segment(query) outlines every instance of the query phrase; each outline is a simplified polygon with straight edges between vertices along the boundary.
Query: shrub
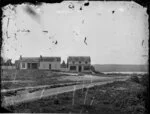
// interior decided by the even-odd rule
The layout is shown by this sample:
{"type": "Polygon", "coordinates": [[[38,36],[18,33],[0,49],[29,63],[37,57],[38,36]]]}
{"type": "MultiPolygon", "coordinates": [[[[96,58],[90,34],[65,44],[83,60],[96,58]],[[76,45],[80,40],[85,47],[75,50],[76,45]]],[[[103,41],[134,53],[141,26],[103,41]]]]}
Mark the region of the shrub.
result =
{"type": "Polygon", "coordinates": [[[95,70],[95,67],[91,65],[91,68],[90,68],[92,72],[94,72],[96,74],[105,74],[101,72],[95,70]]]}
{"type": "Polygon", "coordinates": [[[107,104],[111,103],[107,100],[103,101],[103,104],[107,104]]]}
{"type": "Polygon", "coordinates": [[[137,104],[139,99],[134,96],[130,96],[127,100],[128,107],[129,106],[136,105],[137,104]]]}
{"type": "Polygon", "coordinates": [[[71,100],[72,99],[69,95],[65,94],[64,94],[59,98],[65,101],[67,100],[71,100]]]}
{"type": "Polygon", "coordinates": [[[139,104],[135,106],[134,111],[135,114],[144,114],[145,110],[145,107],[139,104]]]}
{"type": "Polygon", "coordinates": [[[85,112],[92,112],[92,113],[96,111],[95,106],[86,104],[81,104],[83,105],[79,105],[79,108],[80,106],[84,113],[85,112]]]}
{"type": "Polygon", "coordinates": [[[60,104],[60,101],[58,99],[54,99],[54,102],[52,102],[56,105],[60,104]]]}
{"type": "Polygon", "coordinates": [[[146,74],[142,76],[141,79],[140,83],[144,86],[148,87],[149,81],[149,76],[150,75],[146,74]]]}
{"type": "Polygon", "coordinates": [[[136,75],[132,76],[131,75],[130,81],[138,83],[140,83],[138,76],[134,76],[136,75]]]}
{"type": "Polygon", "coordinates": [[[138,96],[139,98],[143,99],[143,100],[145,103],[145,111],[147,112],[149,108],[149,76],[150,75],[146,74],[142,76],[140,84],[144,86],[145,87],[145,91],[144,91],[140,94],[138,96]]]}

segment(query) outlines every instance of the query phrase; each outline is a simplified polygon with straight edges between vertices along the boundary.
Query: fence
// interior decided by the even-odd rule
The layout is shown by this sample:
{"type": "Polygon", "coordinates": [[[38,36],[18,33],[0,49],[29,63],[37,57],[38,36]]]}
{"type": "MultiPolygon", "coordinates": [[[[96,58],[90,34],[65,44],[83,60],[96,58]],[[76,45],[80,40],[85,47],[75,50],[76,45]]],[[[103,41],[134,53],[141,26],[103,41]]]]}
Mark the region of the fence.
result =
{"type": "Polygon", "coordinates": [[[16,66],[3,66],[0,68],[5,69],[16,69],[16,66]]]}

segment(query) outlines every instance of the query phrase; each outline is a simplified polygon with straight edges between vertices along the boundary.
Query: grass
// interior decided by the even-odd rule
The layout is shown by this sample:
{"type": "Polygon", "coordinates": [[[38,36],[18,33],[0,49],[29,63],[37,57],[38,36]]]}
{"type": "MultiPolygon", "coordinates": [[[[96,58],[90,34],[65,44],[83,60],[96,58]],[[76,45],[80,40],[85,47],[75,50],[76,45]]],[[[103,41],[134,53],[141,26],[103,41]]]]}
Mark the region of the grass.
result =
{"type": "Polygon", "coordinates": [[[75,113],[104,114],[144,114],[145,109],[144,105],[144,101],[142,97],[138,97],[138,95],[145,91],[144,87],[140,84],[130,81],[116,81],[116,82],[99,86],[96,86],[88,89],[88,93],[86,87],[82,90],[76,90],[74,94],[74,105],[72,105],[73,97],[73,92],[70,92],[52,96],[38,100],[30,102],[24,103],[18,105],[7,107],[10,110],[14,112],[22,113],[26,112],[31,113],[70,113],[75,113]],[[87,92],[86,101],[84,105],[86,91],[87,92]],[[125,88],[123,89],[117,89],[119,88],[125,88]]]}
{"type": "MultiPolygon", "coordinates": [[[[64,75],[56,72],[44,70],[4,70],[2,71],[2,75],[1,79],[4,80],[14,80],[14,78],[17,80],[31,80],[40,79],[44,77],[45,79],[48,78],[52,77],[53,76],[57,77],[64,76],[64,75]],[[16,74],[16,79],[15,77],[16,74]]],[[[64,74],[66,75],[68,74],[64,74]]]]}
{"type": "MultiPolygon", "coordinates": [[[[32,113],[32,112],[37,113],[79,113],[100,114],[100,113],[105,114],[143,114],[146,110],[145,103],[149,100],[145,97],[147,97],[147,93],[146,88],[147,90],[148,82],[147,80],[148,74],[147,77],[144,76],[138,81],[137,77],[127,81],[116,81],[116,82],[98,86],[93,87],[87,90],[86,88],[80,90],[76,90],[74,94],[74,105],[72,105],[73,97],[73,92],[70,92],[52,96],[44,98],[30,102],[28,102],[17,105],[6,107],[9,110],[13,112],[23,113],[27,112],[32,113]],[[86,92],[87,96],[85,97],[86,92]],[[86,101],[85,103],[84,105],[84,101],[86,101]]],[[[7,89],[13,88],[30,86],[43,85],[47,85],[71,82],[70,80],[62,81],[58,81],[57,79],[62,76],[66,76],[66,74],[60,74],[56,72],[45,71],[33,70],[23,70],[21,71],[16,71],[17,75],[15,80],[31,80],[34,82],[22,83],[13,83],[11,82],[2,84],[2,88],[9,88],[7,89]]],[[[2,80],[13,80],[15,75],[15,71],[13,70],[6,71],[8,70],[2,72],[2,80]]],[[[11,93],[10,91],[10,95],[14,95],[17,93],[11,93]]]]}
{"type": "MultiPolygon", "coordinates": [[[[78,81],[66,79],[67,80],[60,80],[60,77],[69,76],[69,74],[62,74],[58,72],[49,71],[45,70],[3,70],[2,72],[1,79],[2,81],[6,81],[21,80],[19,83],[19,81],[17,82],[2,82],[1,87],[1,89],[9,89],[20,88],[32,86],[36,86],[47,85],[68,83],[73,82],[71,83],[76,82],[84,82],[82,81],[78,81]],[[30,81],[28,82],[20,82],[22,81],[30,81]]],[[[89,80],[85,80],[84,83],[88,83],[91,81],[89,80]]],[[[94,80],[94,82],[99,82],[102,80],[94,80]]],[[[78,74],[81,75],[85,75],[83,74],[78,74]]],[[[77,75],[76,77],[78,77],[77,75]]]]}
{"type": "Polygon", "coordinates": [[[30,86],[48,85],[55,84],[71,82],[75,82],[74,81],[66,80],[58,80],[59,77],[63,76],[67,76],[67,74],[61,74],[56,72],[40,70],[3,70],[1,77],[2,82],[3,80],[8,81],[18,80],[27,81],[29,80],[31,82],[25,82],[27,83],[23,82],[24,83],[20,82],[6,82],[1,84],[1,88],[4,89],[10,89],[30,86]]]}

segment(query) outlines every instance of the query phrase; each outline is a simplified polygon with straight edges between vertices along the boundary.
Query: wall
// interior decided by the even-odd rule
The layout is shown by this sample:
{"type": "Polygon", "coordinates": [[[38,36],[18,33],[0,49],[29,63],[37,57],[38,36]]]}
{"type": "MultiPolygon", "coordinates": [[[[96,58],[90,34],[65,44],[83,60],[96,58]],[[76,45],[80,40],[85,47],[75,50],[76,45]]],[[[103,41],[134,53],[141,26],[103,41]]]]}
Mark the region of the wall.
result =
{"type": "MultiPolygon", "coordinates": [[[[85,62],[83,61],[82,60],[80,64],[79,61],[75,61],[74,64],[76,65],[81,64],[83,64],[84,66],[85,62]]],[[[70,64],[71,64],[72,66],[73,62],[71,61],[67,63],[70,64]]],[[[87,64],[90,65],[90,62],[87,61],[87,64]]]]}
{"type": "Polygon", "coordinates": [[[16,69],[16,66],[2,66],[2,69],[16,69]]]}
{"type": "Polygon", "coordinates": [[[81,66],[81,72],[90,72],[92,70],[84,70],[84,66],[89,66],[89,64],[69,64],[68,66],[68,70],[72,72],[79,72],[79,66],[81,66]],[[70,66],[76,66],[76,70],[70,70],[70,66]]]}
{"type": "Polygon", "coordinates": [[[91,72],[91,68],[90,70],[84,70],[84,66],[90,66],[88,65],[83,65],[82,68],[82,72],[91,72]]]}
{"type": "Polygon", "coordinates": [[[60,68],[61,71],[69,71],[69,69],[67,68],[60,68]]]}
{"type": "Polygon", "coordinates": [[[47,62],[43,61],[45,62],[40,62],[39,70],[40,69],[49,69],[49,64],[51,64],[51,69],[54,70],[60,70],[60,62],[47,62]]]}
{"type": "Polygon", "coordinates": [[[74,72],[78,72],[78,65],[73,64],[69,64],[68,67],[68,71],[74,72]],[[76,70],[70,70],[70,66],[76,66],[76,70]]]}

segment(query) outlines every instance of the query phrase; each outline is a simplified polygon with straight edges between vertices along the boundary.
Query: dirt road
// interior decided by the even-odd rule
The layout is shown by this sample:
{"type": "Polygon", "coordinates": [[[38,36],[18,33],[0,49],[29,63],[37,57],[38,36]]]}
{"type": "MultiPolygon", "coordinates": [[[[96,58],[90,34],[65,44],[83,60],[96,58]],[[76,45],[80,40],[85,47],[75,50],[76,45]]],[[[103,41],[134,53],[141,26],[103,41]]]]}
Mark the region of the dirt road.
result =
{"type": "Polygon", "coordinates": [[[76,90],[81,89],[85,87],[85,88],[89,88],[94,86],[97,85],[101,85],[114,82],[115,81],[124,81],[128,79],[130,77],[126,76],[124,77],[119,77],[111,78],[107,78],[104,80],[100,82],[92,82],[88,84],[84,84],[84,83],[82,84],[70,86],[61,87],[49,89],[36,91],[32,93],[29,93],[26,91],[22,94],[16,96],[6,97],[4,98],[5,100],[4,99],[5,103],[4,103],[7,107],[7,105],[11,105],[20,103],[29,101],[39,99],[41,98],[50,96],[63,93],[66,92],[74,91],[74,87],[76,90]]]}

